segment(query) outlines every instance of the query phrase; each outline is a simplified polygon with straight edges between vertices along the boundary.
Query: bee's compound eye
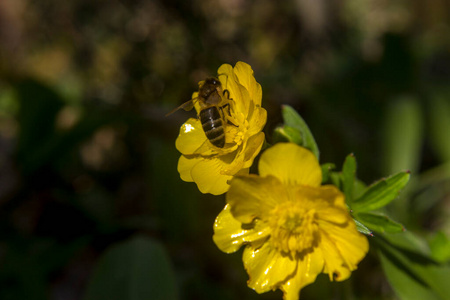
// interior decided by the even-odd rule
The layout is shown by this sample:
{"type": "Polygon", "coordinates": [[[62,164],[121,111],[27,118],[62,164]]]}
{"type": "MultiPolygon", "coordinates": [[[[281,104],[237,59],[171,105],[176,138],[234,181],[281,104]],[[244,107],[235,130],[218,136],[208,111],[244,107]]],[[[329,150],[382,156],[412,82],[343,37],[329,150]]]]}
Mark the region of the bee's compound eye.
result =
{"type": "Polygon", "coordinates": [[[208,83],[212,85],[216,85],[220,84],[220,81],[217,79],[213,77],[208,79],[208,83]]]}

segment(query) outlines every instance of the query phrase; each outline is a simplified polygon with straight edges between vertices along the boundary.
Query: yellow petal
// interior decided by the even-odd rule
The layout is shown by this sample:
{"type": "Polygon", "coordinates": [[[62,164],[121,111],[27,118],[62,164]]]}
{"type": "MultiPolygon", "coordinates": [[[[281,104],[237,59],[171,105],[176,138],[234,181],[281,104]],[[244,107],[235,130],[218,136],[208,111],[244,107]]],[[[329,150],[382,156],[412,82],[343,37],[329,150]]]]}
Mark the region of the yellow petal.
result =
{"type": "Polygon", "coordinates": [[[239,82],[233,81],[227,85],[229,86],[229,87],[231,91],[230,92],[231,97],[234,101],[237,112],[235,113],[241,113],[245,116],[249,115],[248,114],[250,105],[252,105],[249,93],[239,82]]]}
{"type": "Polygon", "coordinates": [[[218,76],[223,86],[225,87],[227,82],[227,77],[231,75],[233,72],[233,67],[229,64],[222,64],[219,68],[217,74],[218,72],[218,76]]]}
{"type": "Polygon", "coordinates": [[[249,111],[248,119],[249,125],[248,132],[246,133],[250,136],[251,136],[261,131],[265,125],[266,124],[267,116],[267,111],[263,108],[259,107],[255,107],[249,111]]]}
{"type": "Polygon", "coordinates": [[[228,64],[224,64],[219,67],[218,72],[218,77],[221,82],[223,90],[227,90],[230,92],[230,97],[235,101],[238,101],[231,94],[235,94],[238,90],[238,84],[236,75],[234,74],[233,67],[228,64]]]}
{"type": "Polygon", "coordinates": [[[299,260],[297,268],[295,275],[281,286],[281,290],[283,291],[284,295],[283,300],[299,300],[300,291],[303,287],[314,282],[318,274],[322,272],[324,264],[324,260],[320,251],[315,251],[304,256],[302,260],[299,260]]]}
{"type": "Polygon", "coordinates": [[[262,155],[259,164],[259,172],[261,176],[265,176],[272,175],[276,177],[285,184],[292,185],[297,185],[320,186],[322,179],[321,169],[317,159],[312,152],[293,143],[278,143],[265,151],[262,155]]]}
{"type": "Polygon", "coordinates": [[[181,126],[179,135],[176,141],[176,147],[178,151],[185,155],[188,155],[196,153],[196,150],[200,148],[207,140],[206,136],[202,128],[202,126],[199,120],[194,118],[191,118],[181,126]]]}
{"type": "Polygon", "coordinates": [[[254,135],[249,138],[245,147],[244,160],[244,167],[247,168],[251,167],[252,164],[254,159],[260,151],[264,142],[265,136],[263,132],[254,135]]]}
{"type": "Polygon", "coordinates": [[[182,180],[188,182],[193,182],[194,180],[192,179],[191,172],[192,168],[199,162],[204,158],[198,157],[193,157],[189,158],[182,155],[179,159],[177,168],[179,173],[182,180]]]}
{"type": "Polygon", "coordinates": [[[228,90],[230,94],[230,98],[234,101],[237,112],[235,113],[242,113],[247,117],[249,105],[251,100],[249,92],[239,81],[239,79],[234,71],[236,71],[230,65],[224,64],[218,69],[219,78],[222,84],[223,90],[228,90]]]}
{"type": "Polygon", "coordinates": [[[248,91],[250,98],[254,103],[256,105],[261,105],[262,94],[262,90],[260,84],[255,80],[254,73],[250,65],[240,61],[236,63],[234,69],[234,73],[235,73],[240,84],[244,86],[248,91]]]}
{"type": "Polygon", "coordinates": [[[325,221],[331,223],[333,223],[334,226],[338,226],[347,222],[348,222],[348,217],[346,216],[348,213],[347,211],[339,208],[334,207],[330,207],[326,209],[322,209],[318,214],[318,217],[320,221],[325,221]]]}
{"type": "Polygon", "coordinates": [[[329,185],[325,186],[317,187],[301,186],[297,187],[296,194],[296,198],[302,201],[306,209],[314,209],[318,214],[318,218],[336,224],[342,224],[347,223],[350,217],[347,209],[345,203],[344,195],[334,186],[329,185]]]}
{"type": "Polygon", "coordinates": [[[267,177],[261,177],[251,174],[251,175],[235,177],[230,184],[230,188],[226,196],[226,201],[231,207],[231,211],[234,217],[239,221],[243,223],[250,223],[257,217],[264,220],[264,218],[279,202],[287,200],[286,190],[275,177],[271,176],[267,177]]]}
{"type": "Polygon", "coordinates": [[[357,231],[353,221],[350,219],[346,227],[338,226],[330,223],[320,222],[321,235],[322,237],[319,247],[324,255],[325,263],[325,267],[324,272],[329,274],[330,280],[342,281],[348,278],[353,270],[357,269],[357,264],[362,260],[367,253],[368,249],[368,242],[366,237],[357,231]]]}
{"type": "Polygon", "coordinates": [[[258,293],[263,293],[276,288],[280,283],[284,281],[295,272],[297,264],[297,260],[291,260],[288,256],[284,256],[278,251],[272,248],[269,242],[265,242],[260,248],[255,248],[249,245],[244,249],[243,258],[244,266],[249,276],[248,286],[253,289],[258,293]]]}
{"type": "Polygon", "coordinates": [[[266,239],[269,233],[270,228],[259,222],[254,228],[248,229],[244,229],[241,222],[237,221],[232,215],[230,211],[230,206],[226,205],[225,207],[215,220],[213,240],[220,250],[226,253],[231,253],[237,251],[244,243],[255,242],[266,239]],[[261,227],[257,225],[262,224],[261,227]]]}
{"type": "Polygon", "coordinates": [[[327,201],[329,202],[329,204],[335,207],[340,208],[347,210],[347,207],[345,201],[345,197],[344,195],[336,186],[332,185],[324,185],[320,187],[320,193],[322,194],[322,198],[327,201]]]}
{"type": "Polygon", "coordinates": [[[234,151],[230,153],[215,157],[220,161],[222,165],[221,170],[222,173],[228,175],[235,175],[239,170],[243,168],[244,162],[244,156],[242,152],[242,147],[239,147],[237,151],[234,151]]]}
{"type": "Polygon", "coordinates": [[[217,158],[205,159],[207,158],[201,158],[198,163],[194,165],[191,171],[191,176],[193,180],[197,185],[201,193],[209,193],[215,195],[219,195],[225,193],[229,188],[228,180],[231,180],[232,176],[222,174],[222,169],[226,167],[223,161],[217,158]]]}

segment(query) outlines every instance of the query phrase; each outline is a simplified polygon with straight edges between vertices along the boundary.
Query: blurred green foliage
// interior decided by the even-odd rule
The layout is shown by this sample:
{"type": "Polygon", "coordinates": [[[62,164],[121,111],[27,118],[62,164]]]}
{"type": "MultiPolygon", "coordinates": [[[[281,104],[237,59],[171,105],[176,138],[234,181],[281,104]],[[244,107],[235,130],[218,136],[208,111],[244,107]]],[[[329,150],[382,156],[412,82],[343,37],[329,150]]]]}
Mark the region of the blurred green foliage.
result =
{"type": "MultiPolygon", "coordinates": [[[[239,60],[250,63],[263,90],[263,105],[269,113],[265,130],[269,144],[275,142],[271,132],[282,123],[281,104],[289,104],[304,117],[319,149],[321,162],[338,164],[351,152],[358,158],[358,178],[352,195],[358,198],[363,183],[409,169],[412,180],[400,197],[387,206],[388,214],[420,238],[421,244],[435,260],[448,265],[450,225],[450,87],[450,9],[447,1],[369,1],[347,0],[339,2],[297,0],[280,2],[270,1],[157,0],[107,1],[6,0],[0,2],[0,209],[0,299],[87,299],[97,284],[104,284],[98,268],[128,267],[125,255],[133,263],[143,254],[143,265],[125,271],[141,285],[157,273],[174,278],[157,278],[174,287],[173,296],[182,299],[281,299],[281,292],[258,295],[246,286],[247,277],[238,255],[224,256],[212,243],[212,223],[224,204],[223,198],[200,194],[194,185],[181,181],[176,170],[178,157],[174,144],[180,125],[193,114],[181,112],[164,118],[167,112],[190,98],[200,80],[215,73],[222,63],[234,64],[239,60]],[[168,262],[151,263],[160,256],[168,262]]],[[[410,293],[432,297],[421,290],[398,290],[408,283],[404,273],[413,272],[418,282],[430,285],[422,276],[435,276],[435,270],[408,258],[386,239],[384,250],[371,253],[361,264],[352,278],[344,283],[330,283],[323,276],[302,291],[304,299],[380,299],[408,298],[410,293]],[[388,279],[383,275],[382,268],[390,274],[388,279]]],[[[352,168],[349,164],[345,172],[346,182],[351,181],[352,168]]],[[[446,291],[437,290],[433,297],[445,297],[446,291]]],[[[438,280],[450,280],[445,272],[438,280]]]]}

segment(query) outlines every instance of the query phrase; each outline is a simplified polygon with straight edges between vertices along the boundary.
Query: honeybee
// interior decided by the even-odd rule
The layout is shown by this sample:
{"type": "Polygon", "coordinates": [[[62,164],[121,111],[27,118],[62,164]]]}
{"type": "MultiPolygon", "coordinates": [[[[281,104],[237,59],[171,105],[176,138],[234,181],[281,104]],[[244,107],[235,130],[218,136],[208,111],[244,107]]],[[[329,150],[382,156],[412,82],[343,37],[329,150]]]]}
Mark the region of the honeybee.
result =
{"type": "Polygon", "coordinates": [[[220,80],[215,77],[208,77],[200,86],[198,92],[198,96],[184,103],[166,115],[169,115],[182,108],[187,111],[191,110],[194,106],[194,101],[198,101],[200,107],[200,111],[198,114],[204,132],[208,140],[215,146],[219,148],[223,148],[225,144],[225,134],[224,127],[228,120],[223,110],[228,105],[228,114],[229,112],[229,90],[223,90],[220,80]],[[224,101],[224,105],[220,105],[223,103],[224,101]]]}

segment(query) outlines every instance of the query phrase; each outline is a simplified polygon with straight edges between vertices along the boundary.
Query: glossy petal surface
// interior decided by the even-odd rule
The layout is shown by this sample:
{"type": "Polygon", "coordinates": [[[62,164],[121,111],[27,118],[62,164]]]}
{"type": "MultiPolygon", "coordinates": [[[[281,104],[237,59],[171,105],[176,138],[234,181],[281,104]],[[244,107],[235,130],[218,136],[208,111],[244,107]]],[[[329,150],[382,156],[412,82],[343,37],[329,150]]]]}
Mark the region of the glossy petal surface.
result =
{"type": "Polygon", "coordinates": [[[231,253],[236,251],[245,243],[252,242],[257,243],[262,240],[266,239],[269,233],[269,228],[260,222],[248,229],[242,227],[242,223],[236,220],[232,215],[230,211],[230,206],[226,205],[225,207],[215,220],[214,227],[214,234],[213,239],[220,250],[226,253],[231,253]]]}
{"type": "Polygon", "coordinates": [[[176,146],[177,150],[186,155],[194,154],[207,140],[206,136],[203,130],[200,121],[197,119],[191,118],[181,126],[179,136],[176,141],[176,146]]]}
{"type": "Polygon", "coordinates": [[[296,272],[294,276],[281,285],[281,290],[283,291],[285,300],[298,300],[299,298],[301,288],[314,282],[318,274],[322,273],[324,262],[321,252],[316,251],[306,255],[303,259],[299,260],[296,272]]]}
{"type": "Polygon", "coordinates": [[[262,247],[256,248],[249,246],[245,248],[243,255],[244,266],[249,276],[248,286],[257,292],[260,293],[266,292],[275,288],[280,283],[295,272],[297,265],[297,260],[290,259],[288,255],[283,255],[271,247],[269,243],[265,243],[262,247]]]}

